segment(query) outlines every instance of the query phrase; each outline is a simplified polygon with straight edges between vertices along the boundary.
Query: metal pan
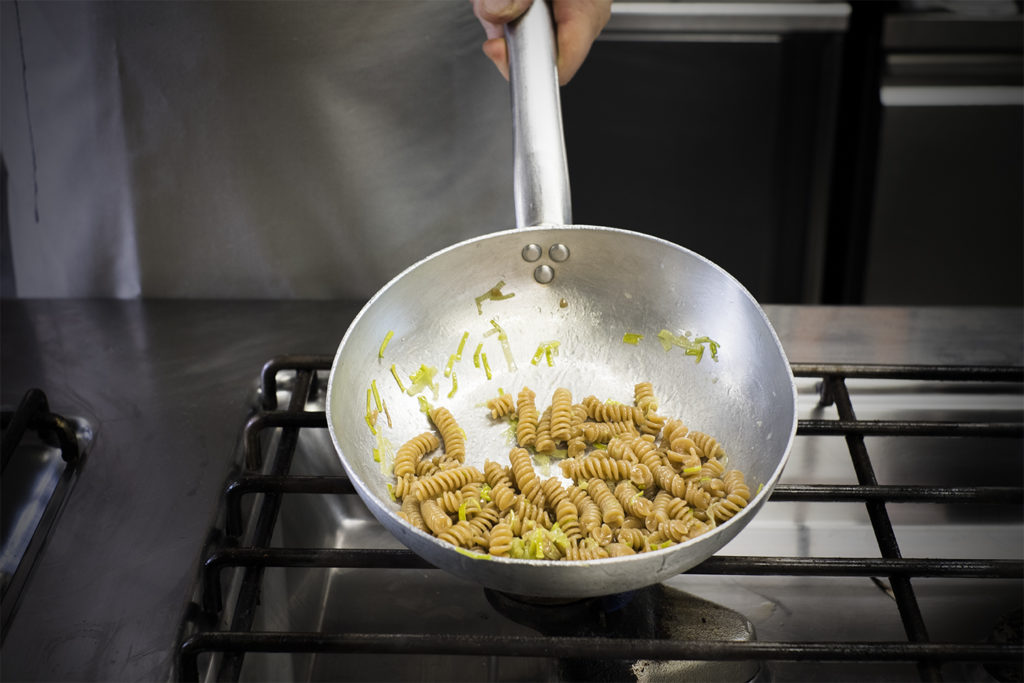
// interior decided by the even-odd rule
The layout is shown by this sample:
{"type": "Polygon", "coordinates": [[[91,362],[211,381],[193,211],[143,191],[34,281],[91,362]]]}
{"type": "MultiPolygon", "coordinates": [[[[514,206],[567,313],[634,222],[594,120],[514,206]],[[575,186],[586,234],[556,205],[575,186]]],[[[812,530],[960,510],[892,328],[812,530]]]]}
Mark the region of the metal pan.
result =
{"type": "MultiPolygon", "coordinates": [[[[623,592],[659,582],[695,566],[719,550],[749,522],[769,496],[785,465],[796,428],[796,391],[789,363],[764,311],[740,283],[712,262],[678,245],[638,233],[606,227],[569,225],[569,197],[554,60],[553,30],[546,3],[539,2],[508,32],[516,145],[515,190],[518,228],[465,241],[432,255],[399,274],[368,302],[343,336],[330,375],[326,409],[331,437],[354,487],[376,518],[408,547],[438,568],[497,590],[546,598],[577,598],[623,592]],[[438,394],[423,393],[431,404],[447,406],[466,433],[466,462],[482,470],[485,459],[507,463],[511,440],[507,424],[493,422],[484,406],[487,399],[528,386],[536,392],[538,406],[547,405],[556,386],[570,388],[576,401],[589,394],[629,403],[635,382],[652,381],[663,415],[678,417],[691,428],[716,436],[728,452],[729,466],[742,470],[754,496],[742,511],[707,534],[658,551],[592,561],[517,560],[472,554],[420,531],[401,519],[390,489],[389,452],[431,427],[417,397],[408,395],[409,376],[422,366],[437,368],[438,394]],[[661,329],[710,337],[720,344],[717,361],[705,353],[699,362],[676,347],[666,352],[656,337],[661,329]],[[467,331],[469,335],[460,360],[453,363],[457,389],[443,371],[467,331]],[[507,299],[474,301],[502,280],[507,299]],[[378,396],[388,411],[377,416],[374,435],[367,422],[368,405],[375,410],[378,396]],[[537,349],[552,341],[559,342],[557,356],[535,359],[537,349]],[[506,333],[510,358],[505,353],[494,323],[506,333]],[[623,343],[626,333],[644,335],[638,344],[623,343]],[[485,354],[491,377],[479,360],[485,354]],[[392,366],[407,391],[399,389],[392,366]]],[[[543,477],[561,474],[557,465],[536,457],[534,466],[543,477]]]]}

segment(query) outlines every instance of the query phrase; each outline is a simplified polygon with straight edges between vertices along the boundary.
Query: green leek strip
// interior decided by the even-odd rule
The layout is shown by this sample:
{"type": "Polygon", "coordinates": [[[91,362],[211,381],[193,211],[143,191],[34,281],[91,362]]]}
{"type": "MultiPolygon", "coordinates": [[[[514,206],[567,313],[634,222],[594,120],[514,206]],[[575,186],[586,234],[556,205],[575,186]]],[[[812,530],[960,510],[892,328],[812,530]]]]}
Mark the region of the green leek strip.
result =
{"type": "Polygon", "coordinates": [[[623,337],[623,342],[627,344],[636,345],[642,340],[644,335],[635,333],[626,332],[623,337]]]}
{"type": "Polygon", "coordinates": [[[538,365],[539,361],[544,355],[545,348],[543,344],[538,346],[538,347],[536,352],[531,361],[531,364],[538,365]]]}
{"type": "Polygon", "coordinates": [[[458,553],[468,557],[472,559],[483,560],[492,560],[492,555],[474,552],[465,548],[455,546],[454,550],[458,553]]]}
{"type": "Polygon", "coordinates": [[[400,390],[404,393],[406,390],[400,378],[395,364],[392,364],[390,369],[393,376],[400,390]]]}
{"type": "Polygon", "coordinates": [[[486,484],[482,485],[480,493],[480,498],[481,502],[490,502],[491,498],[490,493],[491,489],[490,485],[486,484]]]}
{"type": "Polygon", "coordinates": [[[553,367],[554,364],[553,359],[552,349],[550,346],[545,349],[546,362],[549,367],[553,367]]]}
{"type": "Polygon", "coordinates": [[[457,390],[458,386],[457,376],[454,370],[451,374],[452,384],[452,390],[447,394],[448,398],[453,398],[457,390]]]}
{"type": "Polygon", "coordinates": [[[393,428],[391,417],[387,407],[386,402],[382,401],[383,411],[386,417],[387,423],[389,428],[393,428]]]}
{"type": "Polygon", "coordinates": [[[453,354],[454,355],[449,356],[444,372],[444,377],[448,378],[451,376],[453,369],[453,365],[457,357],[453,354]]]}
{"type": "Polygon", "coordinates": [[[458,517],[459,521],[467,521],[467,508],[468,500],[463,500],[458,509],[458,517]]]}
{"type": "Polygon", "coordinates": [[[371,388],[375,405],[378,412],[382,412],[382,406],[375,379],[371,381],[371,388]]]}
{"type": "Polygon", "coordinates": [[[367,388],[366,409],[366,414],[368,417],[371,413],[371,409],[372,405],[371,402],[372,396],[372,392],[371,388],[367,388]]]}
{"type": "Polygon", "coordinates": [[[485,371],[486,377],[488,380],[492,380],[492,372],[487,359],[486,353],[481,353],[480,356],[483,367],[485,371]]]}
{"type": "Polygon", "coordinates": [[[421,412],[429,415],[432,409],[427,399],[422,395],[417,396],[421,412]]]}
{"type": "Polygon", "coordinates": [[[376,435],[377,433],[376,429],[369,413],[365,417],[366,422],[372,434],[376,435]]]}
{"type": "Polygon", "coordinates": [[[490,319],[491,326],[498,332],[498,338],[503,350],[509,372],[516,372],[518,369],[513,356],[510,343],[507,334],[503,328],[497,323],[495,319],[490,319]]]}
{"type": "Polygon", "coordinates": [[[378,358],[383,358],[384,353],[385,349],[392,338],[393,334],[393,330],[389,330],[383,340],[379,348],[378,354],[378,358]]]}
{"type": "Polygon", "coordinates": [[[380,449],[378,448],[373,448],[372,451],[374,461],[379,463],[381,460],[380,449]]]}
{"type": "Polygon", "coordinates": [[[455,356],[456,361],[461,361],[464,348],[469,336],[469,332],[465,331],[463,334],[457,349],[455,356]]]}
{"type": "Polygon", "coordinates": [[[473,358],[474,367],[480,368],[480,359],[481,351],[483,346],[482,342],[477,345],[473,358]]]}
{"type": "Polygon", "coordinates": [[[485,293],[479,296],[475,297],[476,306],[478,310],[478,314],[482,315],[482,302],[486,300],[499,301],[514,297],[514,293],[504,294],[500,290],[507,284],[501,279],[497,284],[485,293]]]}
{"type": "Polygon", "coordinates": [[[700,473],[702,469],[703,469],[701,465],[696,465],[696,466],[684,468],[682,472],[684,476],[688,476],[700,473]]]}
{"type": "Polygon", "coordinates": [[[394,488],[392,484],[387,482],[386,486],[388,493],[392,500],[397,500],[394,493],[394,488]]]}

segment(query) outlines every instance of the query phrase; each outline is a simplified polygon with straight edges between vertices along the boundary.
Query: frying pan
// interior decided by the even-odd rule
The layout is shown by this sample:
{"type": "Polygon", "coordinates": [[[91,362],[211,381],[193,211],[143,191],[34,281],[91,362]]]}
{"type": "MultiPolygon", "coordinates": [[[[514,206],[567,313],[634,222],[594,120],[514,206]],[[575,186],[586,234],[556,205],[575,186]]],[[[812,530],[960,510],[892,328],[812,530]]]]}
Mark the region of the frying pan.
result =
{"type": "MultiPolygon", "coordinates": [[[[514,594],[565,599],[612,594],[654,584],[697,565],[723,547],[751,520],[770,494],[785,465],[796,428],[796,391],[790,366],[774,330],[759,305],[737,280],[702,256],[667,241],[622,229],[569,224],[569,193],[555,65],[554,31],[547,3],[537,2],[508,32],[515,141],[514,189],[518,227],[463,241],[423,259],[396,276],[363,307],[342,338],[330,373],[326,407],[331,438],[356,491],[377,519],[403,544],[437,567],[484,586],[514,594]],[[449,408],[466,435],[466,463],[481,470],[486,459],[506,464],[513,440],[507,423],[492,420],[484,402],[500,394],[531,387],[542,411],[557,386],[571,389],[575,402],[588,395],[632,404],[634,383],[652,382],[662,415],[677,417],[692,429],[716,436],[728,454],[728,467],[742,470],[753,495],[747,506],[727,522],[697,538],[653,552],[589,561],[559,561],[498,558],[462,550],[415,528],[396,515],[400,507],[389,491],[393,453],[403,442],[432,428],[418,399],[449,408]],[[720,346],[716,357],[688,355],[679,347],[662,348],[659,331],[713,338],[720,346]],[[410,396],[418,368],[434,368],[436,387],[410,396]],[[444,372],[465,336],[461,357],[451,362],[452,378],[444,372]],[[500,297],[476,299],[501,283],[500,297]]],[[[536,455],[533,464],[542,478],[561,475],[557,463],[536,455]]]]}

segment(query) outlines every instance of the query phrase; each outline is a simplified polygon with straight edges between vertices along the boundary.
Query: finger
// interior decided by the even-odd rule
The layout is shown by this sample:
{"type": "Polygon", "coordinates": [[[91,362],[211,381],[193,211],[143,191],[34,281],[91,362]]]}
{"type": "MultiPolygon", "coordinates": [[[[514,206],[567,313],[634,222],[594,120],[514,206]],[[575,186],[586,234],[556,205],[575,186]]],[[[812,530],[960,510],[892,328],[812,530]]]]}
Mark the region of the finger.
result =
{"type": "Polygon", "coordinates": [[[554,17],[556,25],[558,48],[558,73],[560,85],[565,85],[574,76],[585,60],[593,42],[610,19],[611,9],[611,0],[563,0],[553,5],[554,17]]]}
{"type": "Polygon", "coordinates": [[[482,47],[484,53],[495,65],[507,81],[509,78],[509,67],[506,41],[502,36],[485,41],[482,47]]]}
{"type": "MultiPolygon", "coordinates": [[[[500,26],[513,20],[525,12],[530,6],[533,0],[473,0],[474,13],[480,21],[500,26]]],[[[497,36],[487,34],[492,38],[497,36]]]]}

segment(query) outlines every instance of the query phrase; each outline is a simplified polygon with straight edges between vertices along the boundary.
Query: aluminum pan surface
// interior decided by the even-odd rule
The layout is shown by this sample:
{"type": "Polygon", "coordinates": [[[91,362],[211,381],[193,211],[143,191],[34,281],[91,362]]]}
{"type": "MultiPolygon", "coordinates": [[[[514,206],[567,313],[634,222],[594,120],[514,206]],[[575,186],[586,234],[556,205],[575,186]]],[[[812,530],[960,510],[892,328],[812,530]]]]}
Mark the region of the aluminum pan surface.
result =
{"type": "MultiPolygon", "coordinates": [[[[519,228],[459,243],[412,266],[390,282],[360,312],[341,341],[331,373],[327,407],[331,437],[358,492],[378,519],[405,544],[435,565],[500,590],[539,596],[581,597],[622,591],[653,583],[698,564],[732,538],[767,498],[785,463],[796,427],[795,390],[789,365],[771,325],[756,302],[737,281],[705,258],[672,243],[628,231],[590,226],[519,228]],[[729,454],[729,466],[742,469],[756,498],[735,519],[698,539],[654,553],[590,562],[555,562],[473,558],[401,521],[387,490],[389,457],[376,463],[371,453],[382,444],[390,454],[409,438],[432,428],[417,399],[402,392],[390,371],[392,363],[407,388],[410,374],[422,365],[437,368],[439,395],[425,394],[431,404],[448,406],[467,435],[467,462],[482,470],[485,459],[506,463],[511,441],[507,423],[492,423],[483,404],[500,392],[518,392],[525,384],[535,391],[542,409],[557,386],[569,387],[577,401],[588,394],[630,403],[635,382],[652,381],[663,415],[678,417],[691,428],[717,436],[729,454]],[[706,355],[699,363],[676,347],[666,353],[656,337],[660,329],[708,336],[721,344],[718,363],[706,355]],[[520,252],[529,243],[539,244],[556,273],[554,281],[542,286],[532,279],[536,263],[525,263],[520,252]],[[380,443],[366,424],[367,391],[374,383],[392,421],[379,417],[380,443]],[[465,332],[470,332],[461,360],[453,365],[459,386],[453,396],[442,370],[465,332]],[[480,313],[473,299],[501,281],[512,299],[483,302],[480,313]],[[558,340],[559,353],[552,363],[531,363],[539,344],[558,340]],[[506,330],[516,368],[508,366],[492,323],[506,330]],[[546,253],[555,242],[567,245],[571,256],[565,263],[551,263],[546,253]],[[479,343],[492,371],[492,380],[472,360],[479,343]],[[625,332],[645,335],[637,346],[622,343],[625,332]],[[394,333],[381,359],[377,354],[388,331],[394,333]]],[[[561,474],[556,463],[534,461],[542,477],[561,474]]]]}

